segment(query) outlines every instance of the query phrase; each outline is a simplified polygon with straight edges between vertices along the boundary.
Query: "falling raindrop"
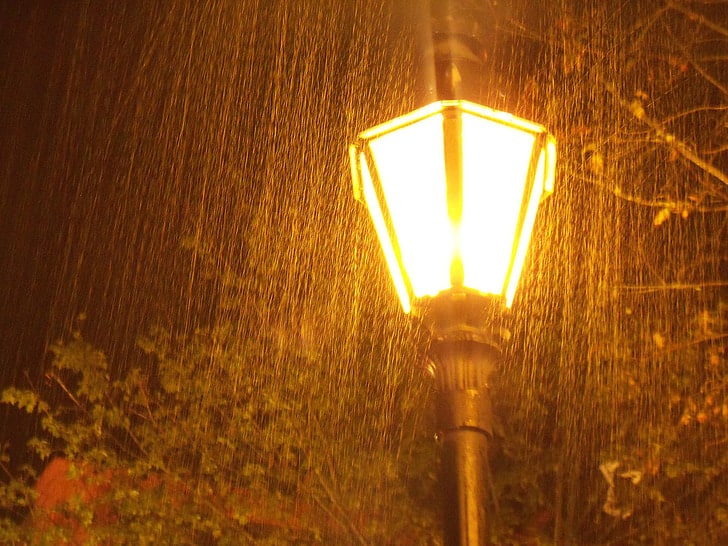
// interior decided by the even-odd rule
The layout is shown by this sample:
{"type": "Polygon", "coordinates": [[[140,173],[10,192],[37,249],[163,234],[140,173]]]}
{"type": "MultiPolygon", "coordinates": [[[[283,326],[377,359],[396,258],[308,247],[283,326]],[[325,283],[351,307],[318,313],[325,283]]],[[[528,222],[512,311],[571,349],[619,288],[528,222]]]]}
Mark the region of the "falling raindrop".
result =
{"type": "MultiPolygon", "coordinates": [[[[185,370],[198,388],[189,407],[168,412],[168,441],[195,444],[178,460],[199,486],[248,487],[262,471],[267,488],[327,514],[342,539],[359,544],[395,543],[437,510],[432,495],[436,446],[429,404],[431,387],[415,330],[401,313],[368,218],[351,196],[346,146],[360,130],[409,111],[418,101],[417,39],[422,27],[422,1],[213,1],[203,4],[58,3],[2,2],[1,96],[0,291],[3,384],[42,385],[52,344],[75,330],[106,355],[114,380],[138,368],[166,395],[176,397],[175,370],[185,370]],[[218,470],[228,480],[210,481],[209,455],[239,468],[218,470]],[[404,506],[419,506],[423,519],[401,520],[404,506]],[[214,432],[219,459],[200,446],[214,432]]],[[[722,3],[641,2],[624,5],[592,1],[463,3],[498,19],[490,59],[497,77],[489,90],[493,106],[542,123],[557,135],[560,156],[556,192],[540,213],[521,285],[508,321],[512,336],[492,387],[498,422],[492,458],[496,529],[506,536],[547,536],[561,544],[628,544],[645,535],[649,543],[677,544],[695,529],[718,544],[726,535],[725,477],[728,469],[721,455],[728,432],[727,346],[728,207],[726,19],[722,3]],[[608,496],[624,494],[631,516],[617,519],[602,510],[608,496]],[[609,485],[599,469],[617,463],[609,485]],[[639,484],[618,475],[639,471],[639,484]]],[[[3,439],[16,441],[37,429],[35,422],[3,408],[3,439]]]]}

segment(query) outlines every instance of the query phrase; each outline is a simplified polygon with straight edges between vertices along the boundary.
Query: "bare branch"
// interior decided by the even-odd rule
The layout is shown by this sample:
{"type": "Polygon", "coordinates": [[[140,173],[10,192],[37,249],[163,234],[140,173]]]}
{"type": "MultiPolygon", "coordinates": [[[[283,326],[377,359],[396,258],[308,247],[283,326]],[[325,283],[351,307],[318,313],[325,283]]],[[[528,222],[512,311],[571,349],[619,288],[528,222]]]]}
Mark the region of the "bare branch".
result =
{"type": "Polygon", "coordinates": [[[686,349],[693,346],[716,342],[726,338],[728,338],[728,333],[719,333],[695,339],[691,339],[683,342],[672,344],[650,354],[644,356],[639,360],[645,360],[686,349]]]}
{"type": "Polygon", "coordinates": [[[728,89],[703,68],[702,66],[687,49],[684,45],[678,43],[679,46],[684,56],[689,62],[692,67],[707,81],[719,90],[724,95],[728,96],[728,89]]]}
{"type": "Polygon", "coordinates": [[[617,289],[620,290],[627,291],[634,294],[644,294],[664,291],[687,290],[701,291],[706,288],[711,288],[728,287],[728,281],[709,281],[711,282],[697,283],[669,283],[657,285],[626,285],[618,286],[617,289]]]}
{"type": "Polygon", "coordinates": [[[704,150],[704,154],[709,155],[714,155],[726,152],[728,152],[728,143],[708,150],[704,150]]]}
{"type": "Polygon", "coordinates": [[[725,28],[711,21],[701,14],[687,8],[682,4],[675,2],[669,2],[668,7],[680,12],[692,20],[728,38],[728,29],[725,28]]]}
{"type": "MultiPolygon", "coordinates": [[[[684,58],[688,61],[695,71],[728,98],[728,88],[707,71],[700,63],[692,53],[681,40],[675,40],[675,43],[681,51],[684,58]]],[[[695,17],[701,17],[702,21],[701,22],[714,30],[720,29],[720,33],[728,32],[717,25],[710,27],[711,22],[699,14],[694,14],[695,16],[688,15],[690,19],[696,20],[695,17]]],[[[681,13],[685,13],[685,8],[680,6],[681,13]]],[[[678,8],[678,6],[671,4],[672,7],[678,8]]],[[[687,10],[690,14],[694,13],[687,10]]]]}
{"type": "Polygon", "coordinates": [[[688,109],[669,117],[663,118],[663,123],[667,124],[688,116],[699,113],[715,111],[724,111],[728,110],[728,104],[724,105],[712,106],[701,106],[688,109]]]}
{"type": "Polygon", "coordinates": [[[673,214],[692,213],[703,213],[728,212],[728,204],[724,205],[709,206],[699,205],[698,201],[680,200],[651,199],[635,194],[626,193],[617,185],[610,185],[602,182],[601,179],[595,177],[579,176],[580,180],[590,183],[612,194],[616,197],[624,201],[636,204],[640,206],[652,208],[667,209],[673,214]]]}
{"type": "Polygon", "coordinates": [[[318,498],[314,498],[315,502],[344,528],[349,530],[360,544],[366,546],[367,542],[354,524],[347,516],[347,512],[343,507],[331,487],[329,487],[326,481],[319,471],[314,471],[319,483],[323,489],[332,504],[346,521],[343,521],[318,498]]]}
{"type": "Polygon", "coordinates": [[[52,380],[61,387],[61,388],[71,401],[79,408],[84,409],[83,405],[74,395],[59,376],[52,372],[46,374],[47,378],[52,380]]]}
{"type": "Polygon", "coordinates": [[[616,99],[619,104],[629,111],[640,121],[652,129],[659,141],[669,146],[676,151],[686,160],[699,168],[722,183],[728,186],[728,174],[719,169],[704,159],[697,153],[686,143],[677,138],[674,134],[668,132],[660,122],[648,116],[643,107],[642,102],[636,99],[630,102],[623,98],[617,91],[614,84],[607,82],[604,88],[616,99]]]}
{"type": "Polygon", "coordinates": [[[702,55],[698,57],[695,57],[695,59],[701,62],[717,62],[728,61],[728,54],[722,54],[720,55],[702,55]]]}
{"type": "Polygon", "coordinates": [[[699,74],[718,89],[725,95],[728,96],[728,88],[723,85],[710,75],[707,71],[703,69],[701,65],[691,58],[689,59],[690,63],[699,74]]]}

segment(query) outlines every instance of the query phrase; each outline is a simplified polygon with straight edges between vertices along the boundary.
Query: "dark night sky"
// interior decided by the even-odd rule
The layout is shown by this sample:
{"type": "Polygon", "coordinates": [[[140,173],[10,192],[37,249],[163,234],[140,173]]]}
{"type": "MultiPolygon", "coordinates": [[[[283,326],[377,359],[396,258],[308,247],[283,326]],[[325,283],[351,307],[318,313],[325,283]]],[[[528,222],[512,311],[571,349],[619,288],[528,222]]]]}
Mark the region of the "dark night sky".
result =
{"type": "MultiPolygon", "coordinates": [[[[157,316],[179,324],[206,311],[204,288],[190,298],[190,257],[179,255],[180,240],[195,229],[221,245],[220,252],[241,260],[240,232],[245,231],[246,212],[258,198],[264,176],[278,182],[302,161],[311,173],[305,175],[318,183],[347,160],[342,132],[320,133],[321,125],[342,127],[343,86],[327,84],[345,71],[352,13],[343,8],[324,19],[306,4],[286,7],[313,27],[308,33],[281,27],[282,6],[252,3],[244,11],[236,1],[192,9],[185,2],[171,9],[155,2],[125,2],[100,5],[48,0],[0,0],[0,128],[0,378],[4,384],[18,379],[18,370],[39,370],[47,344],[70,330],[77,312],[89,315],[84,334],[108,350],[120,339],[132,339],[157,316]],[[316,141],[303,151],[290,148],[302,113],[310,117],[302,131],[316,141]],[[335,37],[321,43],[316,28],[335,37]]],[[[366,101],[375,105],[378,94],[402,92],[395,82],[406,77],[387,60],[378,62],[384,75],[370,74],[366,101]]],[[[374,42],[367,56],[386,56],[393,48],[374,42]]],[[[356,14],[364,22],[386,20],[382,12],[356,14]]],[[[339,191],[338,179],[325,191],[339,191]]],[[[382,42],[392,38],[380,32],[382,42]]]]}
{"type": "Polygon", "coordinates": [[[152,41],[151,34],[168,21],[165,12],[151,2],[127,3],[96,7],[42,0],[16,2],[11,0],[1,3],[1,105],[0,163],[2,170],[0,201],[0,348],[3,382],[13,381],[19,369],[39,369],[47,342],[67,333],[76,313],[87,312],[90,318],[106,317],[107,323],[96,332],[101,343],[134,335],[132,323],[144,324],[143,317],[131,317],[128,308],[168,312],[160,307],[168,291],[180,289],[165,260],[183,235],[185,217],[194,216],[200,190],[194,183],[202,168],[188,157],[204,130],[194,125],[184,143],[167,138],[178,132],[183,107],[174,103],[181,52],[168,43],[152,41]],[[189,183],[183,183],[169,191],[176,178],[190,177],[189,183]],[[183,162],[189,169],[176,171],[183,162]]]}
{"type": "MultiPolygon", "coordinates": [[[[189,225],[189,219],[200,216],[201,187],[196,183],[216,167],[196,158],[196,144],[217,138],[215,123],[225,121],[226,111],[191,110],[183,142],[176,142],[185,105],[172,103],[188,90],[193,99],[223,102],[224,96],[201,97],[207,90],[186,89],[179,73],[189,36],[181,36],[179,44],[169,44],[152,34],[170,21],[170,28],[197,13],[168,14],[145,1],[85,10],[82,3],[47,0],[0,0],[0,179],[0,378],[3,384],[16,380],[19,369],[39,370],[47,343],[66,332],[75,314],[86,310],[90,317],[112,317],[97,334],[101,342],[134,335],[144,320],[126,315],[124,309],[151,308],[150,315],[168,313],[161,302],[177,299],[186,288],[173,275],[185,276],[186,263],[175,263],[174,274],[164,268],[189,225]],[[172,195],[162,187],[166,181],[185,178],[184,190],[172,195]],[[147,154],[143,168],[129,160],[130,152],[147,154]],[[127,180],[142,181],[129,199],[127,180]],[[164,140],[164,147],[146,139],[150,134],[164,140]],[[167,212],[161,220],[158,212],[166,207],[167,212]],[[153,42],[156,49],[144,50],[153,42]],[[147,122],[152,129],[139,128],[147,122]]],[[[266,91],[263,87],[240,104],[241,116],[253,121],[266,91]]],[[[249,200],[252,194],[208,186],[221,201],[236,204],[249,200]]],[[[253,76],[261,81],[271,80],[265,60],[248,75],[230,77],[229,88],[253,76]]],[[[256,136],[265,132],[264,122],[240,121],[236,132],[256,136]]],[[[225,151],[233,157],[248,144],[233,136],[223,135],[225,151]]],[[[273,37],[259,36],[258,52],[277,52],[273,37]]],[[[195,62],[208,62],[204,50],[195,62]]],[[[231,207],[218,213],[232,218],[231,207]]],[[[176,314],[195,313],[193,309],[176,310],[176,314]]],[[[259,165],[245,165],[253,173],[259,165]]],[[[203,66],[194,69],[208,76],[203,66]]],[[[583,114],[575,108],[574,117],[583,114]]]]}
{"type": "Polygon", "coordinates": [[[16,379],[16,373],[20,368],[35,367],[42,357],[53,295],[53,280],[61,243],[59,235],[65,228],[64,205],[68,198],[67,189],[47,186],[44,181],[51,166],[42,161],[52,143],[56,127],[52,115],[55,107],[61,99],[59,89],[53,87],[53,69],[63,51],[62,3],[54,2],[36,3],[10,1],[1,3],[0,11],[0,71],[3,75],[0,91],[0,162],[1,167],[0,202],[0,347],[3,384],[16,379]]]}
{"type": "MultiPolygon", "coordinates": [[[[104,349],[112,361],[124,363],[135,337],[156,320],[187,327],[191,317],[204,322],[211,305],[204,284],[189,255],[180,252],[180,241],[190,233],[200,233],[219,245],[218,254],[242,261],[246,213],[259,198],[264,176],[283,185],[295,162],[307,162],[306,180],[325,181],[332,171],[327,161],[342,165],[346,154],[342,134],[322,135],[320,125],[341,124],[338,103],[344,90],[314,77],[317,72],[330,79],[345,65],[349,14],[342,10],[332,21],[324,21],[314,8],[297,14],[337,37],[313,52],[309,41],[320,39],[315,33],[267,32],[281,18],[280,6],[259,5],[253,18],[234,1],[194,10],[185,2],[172,9],[155,2],[124,2],[99,5],[49,0],[0,0],[0,237],[0,384],[27,384],[23,371],[35,382],[48,357],[46,349],[58,336],[67,336],[79,312],[88,315],[83,336],[104,349]],[[312,116],[307,131],[316,142],[297,159],[288,145],[297,114],[285,114],[286,107],[312,116]],[[298,82],[282,79],[274,70],[292,71],[287,77],[301,78],[307,93],[284,91],[298,82]],[[309,56],[318,66],[298,62],[292,55],[309,56]],[[281,48],[280,40],[287,40],[291,50],[281,48]]],[[[1,409],[0,427],[6,435],[17,417],[1,409]]],[[[323,191],[339,191],[338,178],[323,191]]],[[[286,211],[271,210],[271,223],[286,211]]],[[[392,48],[375,47],[373,56],[392,48]]],[[[305,204],[306,192],[295,198],[305,204]]]]}
{"type": "MultiPolygon", "coordinates": [[[[22,373],[27,371],[34,382],[48,356],[45,348],[58,337],[67,335],[78,313],[88,313],[89,322],[83,333],[124,360],[124,352],[153,315],[175,319],[179,314],[164,305],[186,288],[174,273],[184,270],[184,264],[169,262],[185,230],[184,217],[194,215],[200,189],[193,184],[181,184],[170,191],[170,180],[198,175],[197,164],[183,172],[176,172],[175,158],[184,156],[200,137],[197,133],[181,144],[167,137],[179,131],[179,117],[183,109],[172,104],[180,53],[168,43],[154,43],[149,34],[166,22],[166,12],[150,2],[115,3],[94,8],[83,3],[36,0],[20,2],[10,0],[0,2],[0,74],[0,242],[0,381],[28,385],[22,373]],[[162,152],[170,159],[165,163],[153,154],[162,152]],[[141,66],[142,61],[152,63],[152,69],[141,66]]],[[[176,17],[185,18],[184,9],[176,17]]]]}
{"type": "MultiPolygon", "coordinates": [[[[389,3],[401,8],[411,0],[381,2],[371,14],[366,1],[254,2],[167,3],[138,0],[104,3],[51,0],[0,0],[0,386],[38,380],[51,342],[69,332],[78,313],[87,314],[83,335],[123,367],[136,337],[160,318],[184,331],[194,320],[204,324],[215,303],[197,262],[179,249],[189,233],[212,243],[217,267],[246,264],[246,232],[256,209],[256,221],[278,237],[257,236],[259,273],[275,272],[259,283],[273,311],[305,302],[282,319],[293,322],[308,312],[314,335],[337,347],[337,333],[358,323],[346,283],[353,278],[370,297],[368,335],[384,339],[403,323],[368,225],[359,231],[366,211],[353,209],[345,145],[354,126],[360,129],[409,110],[412,74],[401,68],[403,58],[413,66],[396,24],[384,29],[389,3]],[[281,14],[297,8],[311,28],[304,32],[281,14]],[[331,320],[337,305],[349,313],[347,320],[331,320]],[[256,19],[240,10],[242,5],[257,6],[256,19]],[[350,258],[372,249],[372,260],[350,258]]],[[[618,48],[630,49],[607,24],[625,24],[650,12],[661,1],[621,2],[622,12],[613,20],[609,2],[542,2],[540,11],[525,0],[533,25],[561,32],[551,16],[573,5],[574,43],[582,49],[540,51],[544,44],[529,38],[502,58],[507,74],[521,86],[531,73],[546,72],[543,83],[517,95],[523,108],[547,112],[537,119],[556,132],[562,152],[557,192],[548,205],[530,276],[523,285],[531,299],[513,314],[521,316],[519,353],[538,356],[513,368],[519,403],[528,402],[529,381],[562,401],[568,453],[596,474],[590,427],[615,421],[609,407],[585,406],[581,400],[615,378],[599,354],[619,329],[649,347],[654,333],[671,325],[690,328],[689,318],[726,295],[717,291],[687,292],[656,298],[619,294],[619,286],[726,279],[726,261],[725,213],[693,215],[682,221],[676,213],[661,228],[652,224],[658,208],[638,206],[614,195],[606,183],[650,199],[680,195],[703,182],[702,173],[666,155],[665,148],[646,141],[629,149],[629,137],[646,134],[628,107],[619,107],[603,89],[601,79],[621,76],[627,105],[636,89],[646,89],[656,100],[647,107],[656,117],[678,114],[705,82],[664,62],[666,89],[648,81],[651,52],[627,75],[618,48]],[[593,184],[583,160],[588,149],[603,151],[604,167],[616,176],[593,184]],[[605,25],[585,21],[599,15],[605,25]],[[679,312],[689,319],[667,320],[679,312]]],[[[0,443],[31,427],[16,414],[0,406],[0,443]]],[[[645,42],[671,49],[657,33],[645,42]]],[[[653,414],[652,399],[645,398],[645,423],[653,414]]],[[[650,379],[661,389],[670,378],[664,374],[650,379]]],[[[684,139],[690,141],[694,123],[686,122],[684,139]]]]}
{"type": "MultiPolygon", "coordinates": [[[[0,3],[0,72],[3,76],[0,91],[0,384],[22,383],[22,370],[37,370],[44,357],[54,291],[52,279],[58,270],[57,261],[60,249],[59,233],[65,228],[63,204],[67,197],[61,188],[53,188],[43,184],[44,171],[50,167],[43,164],[42,158],[52,137],[53,123],[47,117],[60,98],[51,83],[51,74],[61,40],[61,26],[57,24],[61,15],[60,3],[46,1],[43,5],[9,0],[0,3]]],[[[4,406],[0,411],[0,441],[11,439],[29,424],[17,422],[22,418],[4,406]]]]}
{"type": "Polygon", "coordinates": [[[51,325],[67,318],[54,315],[59,297],[68,296],[59,292],[69,261],[79,257],[68,254],[67,241],[73,234],[75,216],[84,211],[77,206],[79,194],[89,188],[81,188],[73,178],[74,157],[93,145],[82,141],[69,152],[62,149],[73,138],[83,139],[84,135],[69,135],[74,127],[61,114],[69,109],[70,77],[80,10],[71,3],[45,1],[29,2],[3,2],[0,31],[4,37],[0,51],[3,75],[0,147],[0,162],[2,166],[0,230],[0,314],[0,331],[3,381],[13,381],[19,369],[39,369],[51,331],[51,325]]]}

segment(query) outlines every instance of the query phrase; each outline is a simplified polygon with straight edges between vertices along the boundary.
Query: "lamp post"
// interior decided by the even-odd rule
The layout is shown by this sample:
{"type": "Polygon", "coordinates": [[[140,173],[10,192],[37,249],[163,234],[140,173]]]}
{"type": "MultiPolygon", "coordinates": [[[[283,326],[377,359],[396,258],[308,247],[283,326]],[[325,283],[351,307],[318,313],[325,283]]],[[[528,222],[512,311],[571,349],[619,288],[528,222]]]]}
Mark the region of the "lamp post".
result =
{"type": "MultiPolygon", "coordinates": [[[[503,310],[511,305],[525,257],[539,203],[553,191],[556,149],[555,139],[539,124],[459,98],[452,98],[462,81],[455,56],[434,60],[440,74],[437,84],[438,94],[452,95],[363,132],[349,148],[355,196],[367,206],[404,312],[414,315],[428,328],[430,337],[429,355],[437,391],[437,425],[442,439],[441,478],[444,507],[445,545],[487,545],[486,479],[488,438],[492,435],[492,414],[488,378],[500,359],[500,321],[503,310]]],[[[477,43],[466,40],[440,33],[443,43],[477,43]]]]}

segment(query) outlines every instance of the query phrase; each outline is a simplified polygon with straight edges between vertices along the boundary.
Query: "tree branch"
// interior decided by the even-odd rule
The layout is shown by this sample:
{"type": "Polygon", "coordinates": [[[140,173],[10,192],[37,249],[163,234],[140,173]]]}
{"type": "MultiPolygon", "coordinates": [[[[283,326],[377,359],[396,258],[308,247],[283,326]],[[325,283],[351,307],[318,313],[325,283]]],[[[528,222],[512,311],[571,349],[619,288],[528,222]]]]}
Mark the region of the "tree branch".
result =
{"type": "Polygon", "coordinates": [[[683,5],[676,2],[670,1],[667,5],[668,8],[678,11],[686,16],[690,19],[706,27],[723,36],[728,37],[728,29],[725,28],[715,23],[708,19],[703,15],[687,8],[683,5]]]}
{"type": "Polygon", "coordinates": [[[317,478],[318,483],[321,485],[329,500],[339,513],[344,517],[345,521],[338,517],[318,498],[314,496],[314,501],[336,521],[344,528],[349,530],[362,546],[367,546],[367,542],[352,521],[347,517],[347,512],[342,506],[333,491],[328,485],[326,481],[319,471],[315,470],[314,472],[317,478]]]}
{"type": "Polygon", "coordinates": [[[46,377],[54,381],[64,392],[68,397],[77,407],[83,409],[85,413],[84,405],[78,400],[58,375],[51,371],[51,372],[46,373],[46,377]]]}
{"type": "Polygon", "coordinates": [[[663,123],[671,123],[677,120],[694,114],[706,112],[717,111],[723,111],[728,110],[728,104],[724,105],[708,106],[700,106],[691,108],[683,111],[677,114],[663,119],[663,123]]]}
{"type": "Polygon", "coordinates": [[[700,291],[706,288],[728,287],[728,281],[709,281],[711,282],[697,283],[669,283],[658,285],[634,285],[636,286],[626,285],[618,286],[617,289],[630,292],[636,294],[644,294],[662,291],[683,290],[691,290],[700,291]]]}
{"type": "Polygon", "coordinates": [[[629,111],[639,120],[650,128],[655,134],[660,142],[669,146],[675,150],[686,160],[699,168],[722,183],[728,186],[728,175],[701,157],[687,144],[679,139],[673,134],[667,131],[661,123],[647,115],[640,100],[636,99],[630,102],[625,99],[618,93],[614,84],[610,82],[605,82],[605,88],[615,99],[619,104],[629,111]]]}
{"type": "Polygon", "coordinates": [[[690,56],[686,55],[690,63],[697,72],[705,79],[722,92],[722,94],[728,97],[728,88],[722,84],[712,76],[695,60],[690,56]]]}
{"type": "Polygon", "coordinates": [[[728,204],[724,205],[709,206],[699,205],[699,200],[695,202],[688,200],[677,200],[651,199],[635,194],[625,193],[618,185],[609,185],[594,177],[582,176],[578,176],[580,180],[591,183],[605,191],[609,192],[619,199],[644,207],[666,209],[675,214],[680,214],[684,212],[691,213],[705,213],[724,212],[728,211],[728,204]]]}

